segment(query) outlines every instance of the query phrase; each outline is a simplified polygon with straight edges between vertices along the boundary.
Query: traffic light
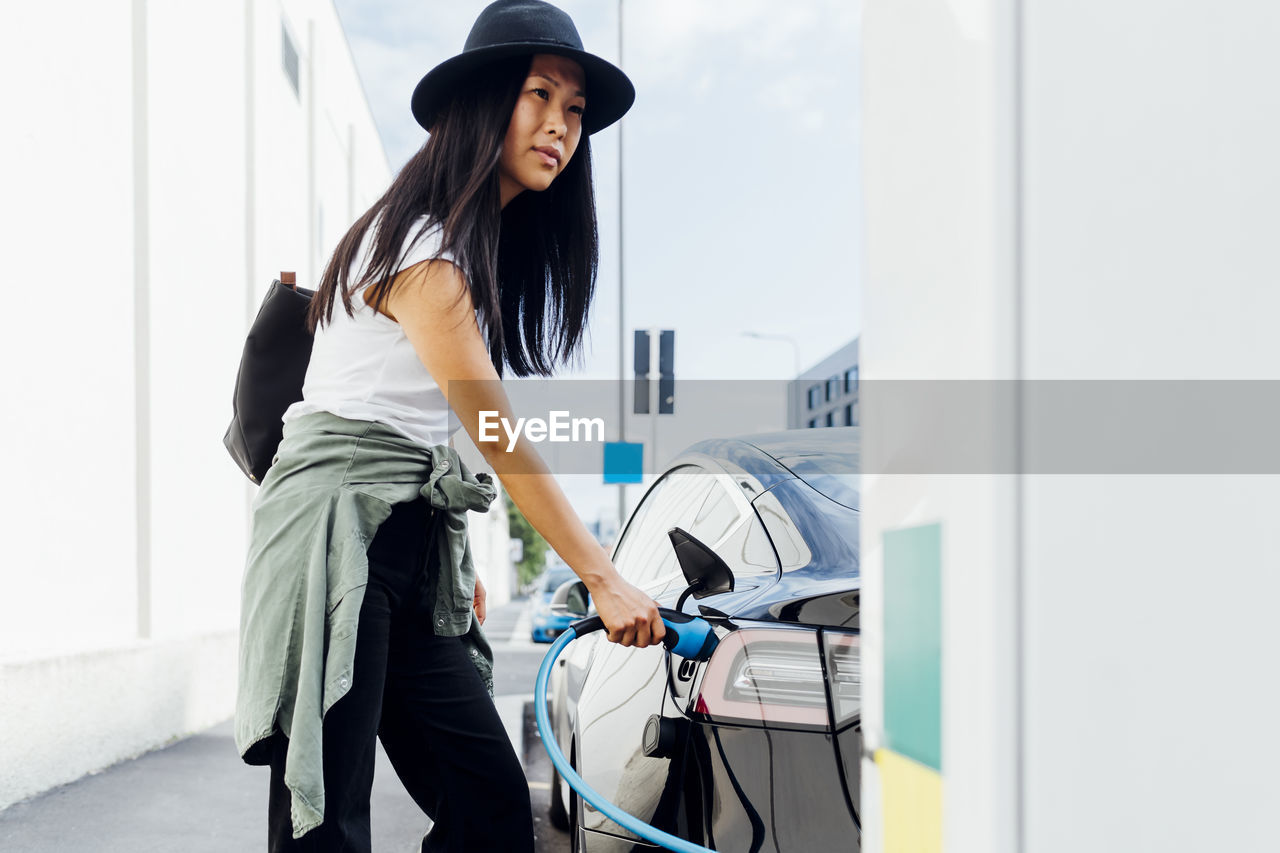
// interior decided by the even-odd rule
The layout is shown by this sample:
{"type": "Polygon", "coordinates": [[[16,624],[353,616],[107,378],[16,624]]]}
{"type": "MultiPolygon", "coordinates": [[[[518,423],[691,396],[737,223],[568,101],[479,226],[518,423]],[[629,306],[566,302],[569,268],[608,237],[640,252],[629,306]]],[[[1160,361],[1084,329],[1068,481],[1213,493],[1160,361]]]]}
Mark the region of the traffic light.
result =
{"type": "MultiPolygon", "coordinates": [[[[653,368],[653,357],[650,331],[636,330],[634,334],[634,373],[635,379],[633,409],[634,414],[649,414],[651,410],[650,399],[653,368]]],[[[658,414],[674,414],[674,330],[660,330],[659,335],[658,360],[658,414]]]]}
{"type": "Polygon", "coordinates": [[[649,380],[650,366],[650,336],[648,331],[636,330],[634,334],[634,392],[633,413],[638,414],[648,414],[650,410],[650,385],[649,380]]]}
{"type": "Polygon", "coordinates": [[[660,334],[659,359],[659,376],[658,389],[659,395],[658,414],[674,414],[674,330],[662,330],[660,334]]]}

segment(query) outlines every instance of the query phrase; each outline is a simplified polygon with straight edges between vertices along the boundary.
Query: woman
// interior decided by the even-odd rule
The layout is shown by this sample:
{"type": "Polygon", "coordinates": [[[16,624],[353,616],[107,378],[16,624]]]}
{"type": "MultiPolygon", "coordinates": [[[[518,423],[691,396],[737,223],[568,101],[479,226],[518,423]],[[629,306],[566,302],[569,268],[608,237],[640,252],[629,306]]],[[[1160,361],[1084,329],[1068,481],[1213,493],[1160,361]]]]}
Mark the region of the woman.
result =
{"type": "Polygon", "coordinates": [[[533,850],[528,784],[491,701],[491,654],[478,625],[485,617],[483,588],[475,574],[465,536],[467,510],[487,511],[496,493],[488,474],[472,475],[446,442],[457,426],[466,426],[521,512],[586,584],[612,641],[640,648],[659,642],[665,632],[654,601],[620,578],[528,441],[511,449],[478,440],[479,411],[515,420],[499,380],[506,365],[518,376],[545,375],[580,346],[593,293],[597,252],[588,135],[622,117],[635,93],[622,71],[583,50],[575,26],[564,12],[537,0],[499,0],[481,12],[461,53],[427,73],[414,92],[412,112],[431,135],[382,196],[346,233],[323,274],[308,319],[316,338],[301,401],[284,413],[285,438],[254,502],[250,550],[243,587],[236,741],[245,762],[271,765],[270,850],[370,850],[369,803],[377,735],[405,786],[434,823],[422,851],[533,850]]]}

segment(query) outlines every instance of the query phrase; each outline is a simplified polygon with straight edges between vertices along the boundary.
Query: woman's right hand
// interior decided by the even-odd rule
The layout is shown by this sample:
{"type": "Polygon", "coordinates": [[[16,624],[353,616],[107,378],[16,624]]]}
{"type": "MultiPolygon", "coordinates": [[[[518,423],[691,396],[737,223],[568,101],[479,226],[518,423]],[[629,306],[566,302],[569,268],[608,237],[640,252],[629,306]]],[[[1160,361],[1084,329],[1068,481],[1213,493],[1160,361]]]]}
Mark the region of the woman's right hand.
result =
{"type": "Polygon", "coordinates": [[[659,614],[657,604],[650,597],[618,575],[615,570],[609,578],[589,589],[597,614],[604,623],[609,640],[625,647],[643,648],[660,643],[665,633],[665,626],[659,614]]]}

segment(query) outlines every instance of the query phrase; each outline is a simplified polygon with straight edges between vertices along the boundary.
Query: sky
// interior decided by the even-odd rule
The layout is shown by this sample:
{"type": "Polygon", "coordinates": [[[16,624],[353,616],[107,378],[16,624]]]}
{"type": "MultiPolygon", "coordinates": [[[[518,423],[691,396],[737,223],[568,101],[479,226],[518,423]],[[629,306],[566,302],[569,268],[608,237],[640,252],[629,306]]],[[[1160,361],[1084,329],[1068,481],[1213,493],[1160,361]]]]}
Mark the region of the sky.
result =
{"type": "MultiPolygon", "coordinates": [[[[795,376],[796,352],[803,367],[814,365],[861,331],[857,44],[859,3],[848,0],[622,0],[565,0],[557,4],[572,16],[587,50],[619,64],[619,6],[622,10],[622,66],[637,88],[636,103],[622,122],[591,136],[601,247],[597,289],[582,363],[566,368],[560,376],[604,379],[618,376],[619,245],[623,244],[626,371],[630,372],[633,328],[674,328],[676,379],[785,379],[795,376]],[[619,233],[619,133],[623,136],[624,233],[619,233]],[[744,330],[790,338],[793,342],[744,337],[744,330]]],[[[394,174],[427,138],[408,110],[412,90],[427,69],[460,52],[475,17],[487,3],[471,0],[335,0],[394,174]]]]}
{"type": "MultiPolygon", "coordinates": [[[[634,328],[675,329],[676,418],[693,408],[679,391],[682,380],[778,380],[778,426],[785,425],[785,380],[822,360],[860,334],[861,219],[859,163],[858,0],[623,0],[620,61],[618,0],[563,0],[557,4],[572,16],[587,50],[621,66],[637,88],[636,103],[621,122],[591,136],[600,241],[600,268],[582,361],[557,373],[558,378],[616,379],[619,371],[619,247],[624,246],[624,370],[630,379],[634,328]],[[623,137],[623,234],[619,231],[619,134],[623,137]],[[783,340],[746,338],[747,330],[783,340]]],[[[413,88],[430,68],[461,51],[472,24],[488,0],[334,0],[394,174],[426,140],[408,108],[413,88]]],[[[619,486],[604,486],[599,477],[560,473],[558,479],[584,521],[617,519],[619,486]]],[[[667,434],[679,424],[662,415],[657,428],[627,426],[629,441],[658,441],[644,452],[664,465],[680,448],[667,434]]],[[[647,490],[647,483],[623,488],[628,514],[647,490]]]]}

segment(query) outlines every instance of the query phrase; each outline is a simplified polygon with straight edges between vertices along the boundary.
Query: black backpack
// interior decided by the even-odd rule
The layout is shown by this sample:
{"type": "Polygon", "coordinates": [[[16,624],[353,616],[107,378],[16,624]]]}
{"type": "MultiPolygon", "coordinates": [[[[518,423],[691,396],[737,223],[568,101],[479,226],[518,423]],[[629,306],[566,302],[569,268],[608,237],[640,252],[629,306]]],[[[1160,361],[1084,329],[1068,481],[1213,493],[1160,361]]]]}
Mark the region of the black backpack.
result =
{"type": "Polygon", "coordinates": [[[282,272],[280,278],[273,281],[249,330],[244,346],[233,393],[233,416],[222,441],[232,457],[252,482],[260,484],[272,463],[283,435],[282,413],[293,403],[302,399],[302,387],[315,338],[306,329],[305,318],[315,291],[297,286],[294,272],[282,272]]]}

